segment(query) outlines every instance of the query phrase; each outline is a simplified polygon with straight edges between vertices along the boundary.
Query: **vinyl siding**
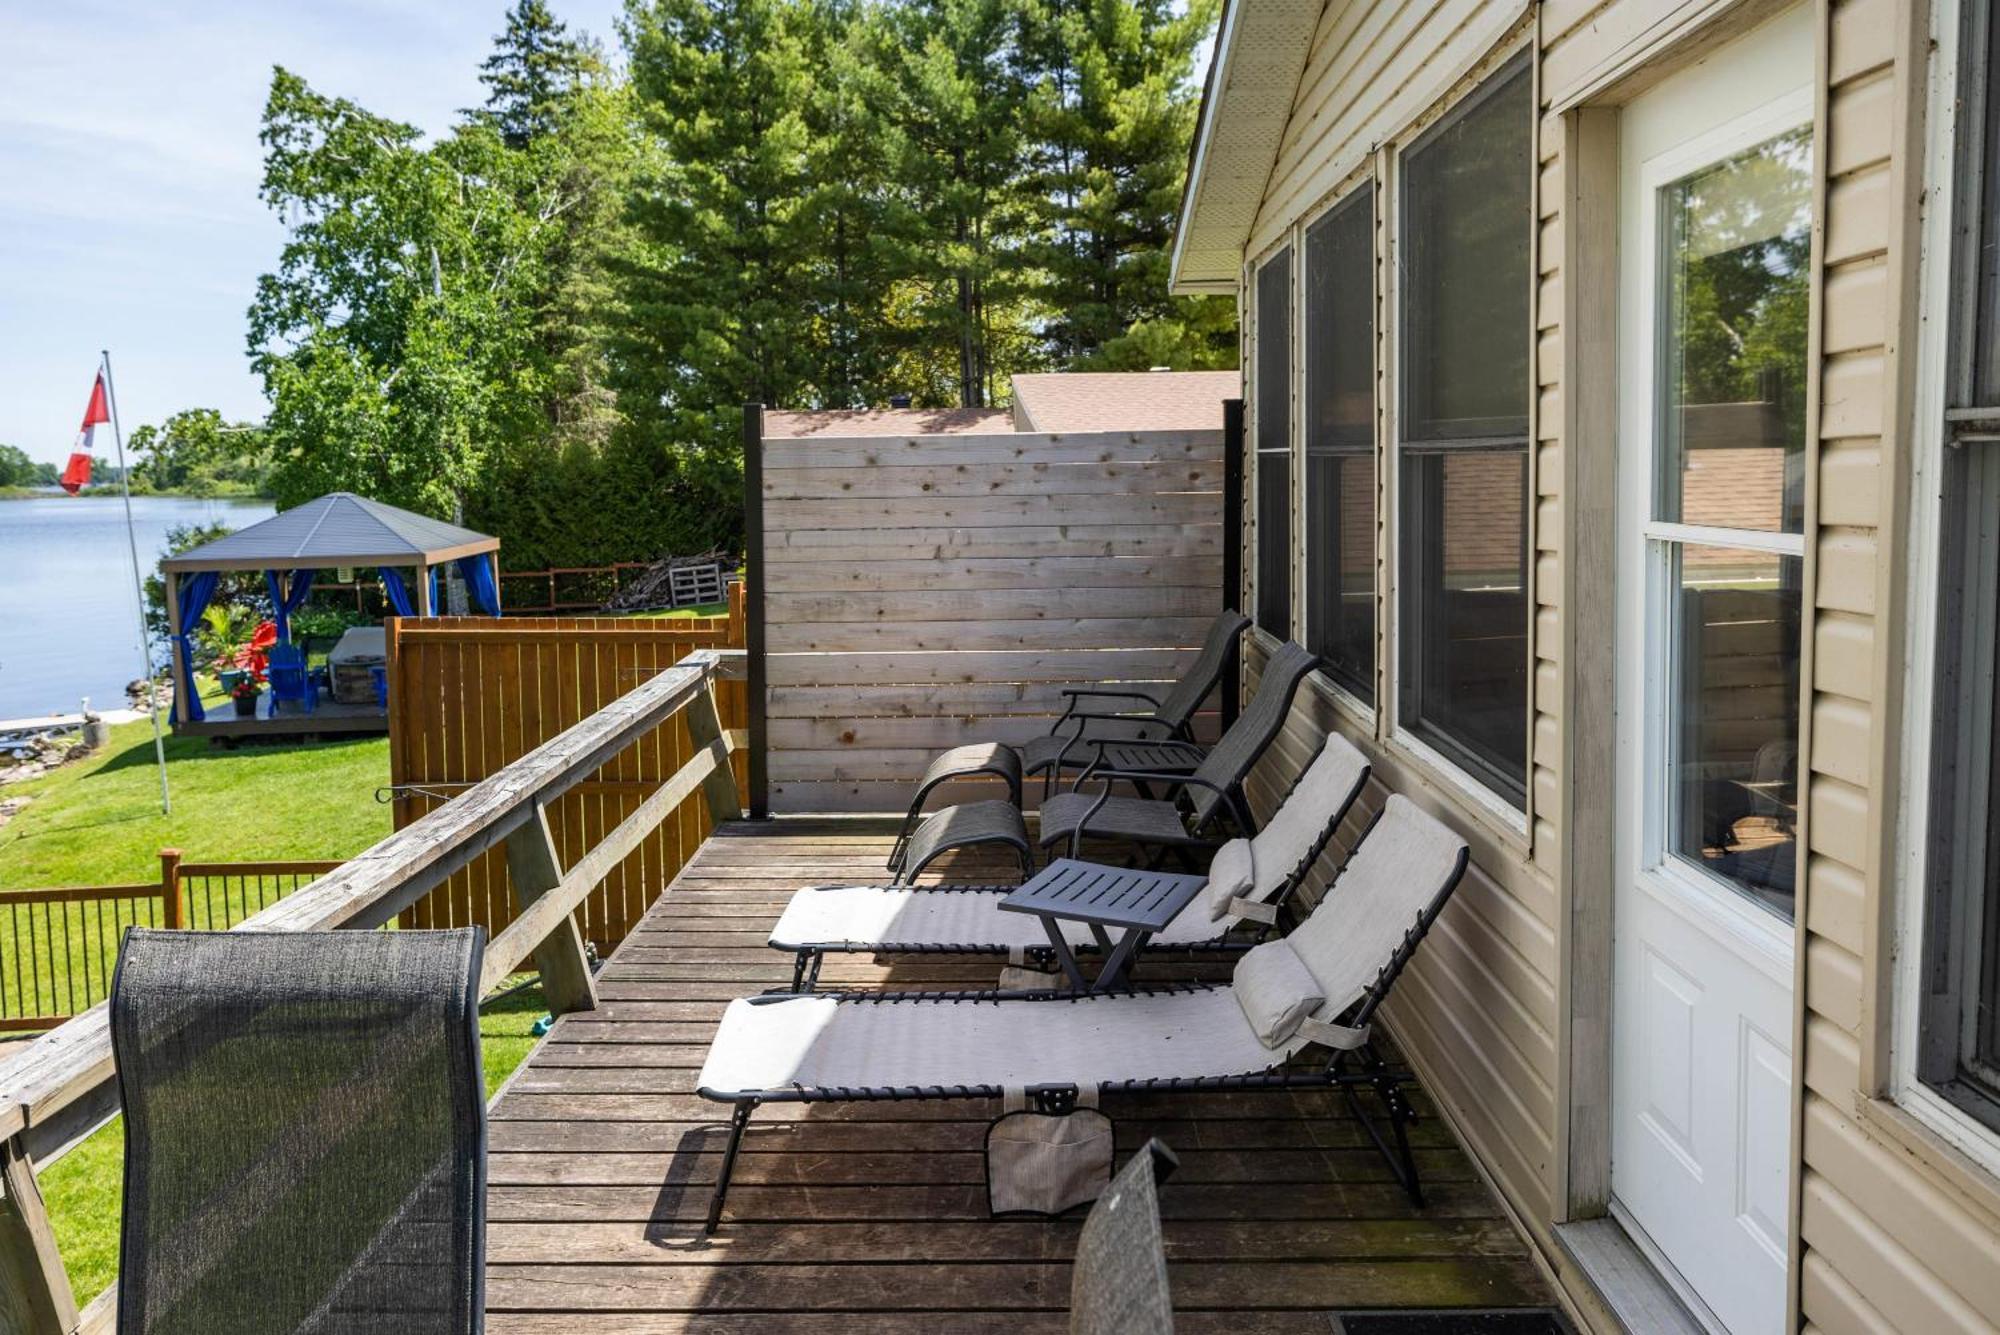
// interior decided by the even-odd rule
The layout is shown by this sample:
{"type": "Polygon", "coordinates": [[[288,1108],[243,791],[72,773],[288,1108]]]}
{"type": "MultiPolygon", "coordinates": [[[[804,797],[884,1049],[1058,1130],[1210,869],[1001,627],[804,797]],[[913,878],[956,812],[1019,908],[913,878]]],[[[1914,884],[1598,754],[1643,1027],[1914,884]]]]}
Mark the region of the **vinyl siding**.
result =
{"type": "MultiPolygon", "coordinates": [[[[1859,1116],[1863,1027],[1871,1023],[1887,961],[1872,958],[1884,896],[1908,891],[1882,882],[1892,827],[1883,777],[1900,764],[1900,731],[1889,714],[1902,596],[1884,517],[1901,459],[1896,331],[1912,320],[1914,234],[1905,226],[1918,176],[1903,129],[1923,99],[1915,0],[1818,0],[1827,88],[1819,145],[1826,180],[1816,317],[1820,360],[1808,545],[1815,569],[1805,627],[1811,655],[1802,800],[1806,847],[1800,900],[1803,1088],[1798,1151],[1800,1258],[1794,1275],[1802,1329],[1992,1331],[2000,1317],[2000,1219],[1859,1116]]],[[[1508,836],[1455,785],[1385,738],[1380,718],[1363,718],[1316,685],[1302,691],[1282,740],[1252,778],[1252,806],[1265,814],[1329,727],[1343,730],[1377,761],[1369,808],[1394,787],[1465,832],[1475,851],[1472,872],[1399,986],[1387,1020],[1432,1093],[1556,1270],[1569,1278],[1549,1226],[1559,1215],[1559,876],[1563,851],[1563,538],[1574,518],[1564,507],[1564,109],[1637,90],[1703,46],[1778,8],[1645,0],[1546,0],[1537,14],[1541,51],[1534,352],[1531,826],[1524,839],[1508,836]],[[1694,15],[1714,17],[1704,30],[1684,33],[1694,15]]],[[[1247,250],[1261,257],[1369,171],[1375,152],[1419,130],[1520,23],[1520,6],[1332,0],[1322,13],[1247,250]]],[[[1307,579],[1295,506],[1293,588],[1301,606],[1307,579]]],[[[1378,609],[1392,570],[1378,506],[1378,609]]],[[[1378,299],[1392,293],[1387,236],[1378,239],[1378,299]]],[[[1387,697],[1389,650],[1378,612],[1378,696],[1387,697]]],[[[1247,691],[1271,646],[1261,638],[1246,657],[1247,691]]],[[[1321,867],[1322,879],[1358,829],[1358,816],[1321,867]]],[[[1377,318],[1384,367],[1394,321],[1377,318]]],[[[1254,329],[1246,328],[1244,365],[1253,364],[1254,329]]]]}

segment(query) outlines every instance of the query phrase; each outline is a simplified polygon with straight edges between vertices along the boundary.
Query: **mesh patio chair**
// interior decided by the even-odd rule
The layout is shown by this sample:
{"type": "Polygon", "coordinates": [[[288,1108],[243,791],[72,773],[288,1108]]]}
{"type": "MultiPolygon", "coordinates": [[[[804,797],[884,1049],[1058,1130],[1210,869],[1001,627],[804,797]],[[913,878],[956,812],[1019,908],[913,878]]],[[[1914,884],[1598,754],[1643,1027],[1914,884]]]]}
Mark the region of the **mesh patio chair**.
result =
{"type": "Polygon", "coordinates": [[[1247,836],[1256,830],[1242,791],[1243,781],[1281,731],[1298,688],[1317,663],[1314,654],[1289,641],[1267,661],[1256,692],[1247,707],[1192,773],[1182,774],[1162,769],[1112,768],[1093,760],[1078,779],[1075,789],[1046,800],[1040,808],[1039,844],[1045,849],[1067,842],[1070,857],[1078,857],[1084,837],[1115,839],[1186,857],[1186,850],[1220,842],[1215,836],[1226,823],[1247,836]],[[1112,785],[1118,781],[1161,785],[1173,794],[1166,798],[1112,794],[1112,785]],[[1080,790],[1091,780],[1103,781],[1102,791],[1094,795],[1080,790]]]}
{"type": "Polygon", "coordinates": [[[766,1103],[1023,1097],[1041,1112],[1066,1113],[1084,1088],[1116,1092],[1341,1090],[1356,1120],[1415,1204],[1423,1205],[1417,1165],[1406,1130],[1416,1116],[1403,1088],[1414,1077],[1388,1064],[1371,1043],[1372,1019],[1464,874],[1470,853],[1464,840],[1400,795],[1390,795],[1321,905],[1287,936],[1264,942],[1240,957],[1229,985],[1186,984],[1107,992],[769,993],[729,1003],[696,1082],[700,1096],[732,1105],[731,1127],[705,1227],[718,1227],[738,1150],[756,1108],[766,1103]],[[1387,1123],[1386,1131],[1357,1096],[1370,1090],[1387,1123]],[[1320,1066],[1304,1061],[1315,1047],[1327,1055],[1320,1066]]]}
{"type": "Polygon", "coordinates": [[[133,928],[124,939],[114,980],[109,1019],[127,1137],[117,1317],[120,1335],[207,1335],[228,1331],[472,1335],[483,1328],[485,1121],[477,1006],[483,931],[175,932],[133,928]]]}
{"type": "MultiPolygon", "coordinates": [[[[1192,721],[1201,704],[1235,662],[1240,637],[1251,621],[1233,609],[1225,609],[1212,620],[1200,652],[1165,694],[1129,686],[1064,687],[1065,708],[1047,733],[1018,747],[1003,743],[973,743],[939,753],[919,782],[887,864],[889,871],[902,873],[909,859],[911,841],[931,791],[945,783],[986,775],[1002,779],[1008,786],[1008,801],[1019,807],[1023,799],[1023,777],[1041,775],[1045,798],[1065,770],[1080,770],[1099,755],[1093,742],[1147,741],[1145,754],[1150,768],[1181,773],[1197,768],[1207,751],[1193,740],[1192,721]]],[[[970,837],[950,846],[986,841],[970,837]]]]}
{"type": "MultiPolygon", "coordinates": [[[[770,932],[769,945],[794,956],[794,992],[813,988],[825,954],[900,953],[1006,954],[1046,964],[1052,952],[1039,918],[998,910],[1011,888],[994,886],[823,885],[797,891],[770,932]]],[[[1366,785],[1371,768],[1363,755],[1340,734],[1331,732],[1263,828],[1245,842],[1251,881],[1221,905],[1206,891],[1147,942],[1147,949],[1205,950],[1242,949],[1248,943],[1234,931],[1241,923],[1280,925],[1287,899],[1303,882],[1366,785]]],[[[1096,950],[1098,942],[1085,924],[1070,921],[1063,926],[1073,950],[1096,950]]]]}
{"type": "Polygon", "coordinates": [[[1070,1335],[1172,1335],[1173,1318],[1157,1192],[1178,1166],[1178,1159],[1164,1143],[1154,1137],[1135,1153],[1088,1213],[1081,1231],[1072,1271],[1070,1335]]]}

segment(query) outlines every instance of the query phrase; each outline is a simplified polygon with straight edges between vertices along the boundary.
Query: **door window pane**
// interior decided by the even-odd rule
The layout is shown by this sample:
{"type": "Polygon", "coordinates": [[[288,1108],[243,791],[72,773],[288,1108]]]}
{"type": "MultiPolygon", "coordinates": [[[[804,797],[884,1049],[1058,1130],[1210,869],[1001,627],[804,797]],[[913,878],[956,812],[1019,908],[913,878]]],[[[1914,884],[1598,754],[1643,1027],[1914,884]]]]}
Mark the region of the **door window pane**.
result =
{"type": "Polygon", "coordinates": [[[1401,633],[1404,643],[1400,706],[1404,725],[1510,800],[1522,801],[1525,788],[1528,608],[1525,588],[1527,479],[1525,453],[1517,450],[1454,450],[1415,455],[1405,459],[1403,521],[1406,561],[1401,633]]]}
{"type": "Polygon", "coordinates": [[[1264,264],[1255,279],[1256,351],[1255,421],[1256,559],[1255,621],[1259,626],[1282,640],[1290,637],[1290,600],[1291,338],[1291,251],[1288,246],[1264,264]]]}
{"type": "Polygon", "coordinates": [[[1528,399],[1529,198],[1533,173],[1531,92],[1527,66],[1523,62],[1497,77],[1406,153],[1401,218],[1406,320],[1403,342],[1405,440],[1525,435],[1528,399]]]}
{"type": "Polygon", "coordinates": [[[1976,248],[1978,302],[1972,350],[1974,404],[1961,406],[2000,407],[2000,338],[1995,337],[1996,326],[2000,326],[2000,163],[1995,162],[1995,153],[2000,150],[2000,98],[1992,95],[1990,83],[2000,77],[2000,24],[1989,8],[1971,5],[1973,24],[1985,26],[1984,64],[1978,88],[1986,103],[1982,117],[1967,116],[1961,127],[1961,134],[1984,134],[1974,161],[1980,177],[1979,219],[1973,223],[1972,233],[1976,248]]]}
{"type": "Polygon", "coordinates": [[[1802,532],[1812,173],[1810,128],[1801,128],[1686,178],[1663,191],[1662,352],[1658,519],[1694,525],[1783,532],[1802,532]]]}
{"type": "Polygon", "coordinates": [[[1373,188],[1368,185],[1307,231],[1305,242],[1307,641],[1329,675],[1365,702],[1373,703],[1375,570],[1373,188]]]}
{"type": "Polygon", "coordinates": [[[1674,789],[1669,799],[1668,851],[1719,877],[1767,909],[1791,919],[1796,861],[1797,769],[1801,611],[1801,558],[1754,550],[1673,543],[1674,667],[1669,703],[1669,748],[1674,789]]]}

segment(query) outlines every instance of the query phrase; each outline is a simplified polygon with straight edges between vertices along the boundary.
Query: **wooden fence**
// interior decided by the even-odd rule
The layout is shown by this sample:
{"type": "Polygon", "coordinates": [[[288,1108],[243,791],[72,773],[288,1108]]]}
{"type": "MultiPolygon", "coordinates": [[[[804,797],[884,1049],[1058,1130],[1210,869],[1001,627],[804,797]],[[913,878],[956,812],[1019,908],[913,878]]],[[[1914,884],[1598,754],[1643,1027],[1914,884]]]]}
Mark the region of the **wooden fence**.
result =
{"type": "Polygon", "coordinates": [[[128,884],[0,890],[0,1033],[49,1029],[106,998],[123,931],[130,926],[224,930],[340,865],[340,861],[296,861],[186,862],[178,849],[163,849],[158,880],[128,884]]]}
{"type": "MultiPolygon", "coordinates": [[[[733,588],[729,616],[685,619],[583,618],[461,618],[399,619],[390,630],[390,763],[396,829],[403,828],[699,649],[741,648],[743,641],[742,588],[733,588]]],[[[672,719],[550,805],[547,814],[557,849],[567,866],[624,819],[696,752],[684,718],[672,719]]],[[[636,845],[584,901],[577,922],[586,940],[602,954],[618,944],[709,832],[706,811],[688,803],[636,845]]],[[[514,903],[504,851],[479,855],[402,916],[408,927],[483,925],[496,934],[513,919],[514,903]]],[[[726,728],[744,727],[744,685],[725,681],[716,688],[726,728]]]]}
{"type": "Polygon", "coordinates": [[[1024,741],[1048,730],[1066,684],[1169,680],[1186,661],[1221,602],[1223,583],[1223,432],[1215,431],[1058,435],[1025,433],[757,440],[752,429],[750,478],[762,510],[747,526],[753,544],[752,597],[762,588],[771,809],[781,812],[900,810],[928,761],[942,749],[970,741],[1024,741]]]}
{"type": "MultiPolygon", "coordinates": [[[[701,805],[704,824],[740,816],[738,784],[731,776],[732,731],[723,728],[716,687],[741,656],[705,650],[644,678],[626,692],[446,804],[239,925],[244,929],[273,932],[374,929],[387,925],[474,862],[503,847],[515,871],[519,910],[487,944],[479,983],[484,995],[532,959],[552,1012],[558,1015],[595,1008],[594,981],[574,922],[608,871],[622,866],[662,822],[677,822],[688,805],[701,805]],[[574,788],[602,777],[628,749],[647,746],[676,721],[700,743],[635,804],[627,817],[566,859],[559,855],[550,834],[550,816],[574,788]]],[[[106,1335],[118,1325],[116,1285],[81,1305],[70,1284],[36,1176],[119,1110],[107,1008],[100,1003],[0,1061],[0,1330],[52,1335],[106,1335]]],[[[251,1237],[265,1199],[249,1199],[245,1218],[222,1221],[239,1238],[251,1237]]],[[[229,1109],[217,1104],[217,1123],[226,1133],[229,1109]]]]}

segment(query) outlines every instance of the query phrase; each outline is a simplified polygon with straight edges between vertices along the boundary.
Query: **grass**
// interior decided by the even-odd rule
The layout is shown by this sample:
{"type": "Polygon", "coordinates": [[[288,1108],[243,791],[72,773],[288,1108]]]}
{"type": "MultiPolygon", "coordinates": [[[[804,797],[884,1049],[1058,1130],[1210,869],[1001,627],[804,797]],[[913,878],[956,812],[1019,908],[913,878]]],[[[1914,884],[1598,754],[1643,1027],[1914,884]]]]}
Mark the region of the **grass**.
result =
{"type": "MultiPolygon", "coordinates": [[[[160,847],[179,846],[190,860],[349,857],[389,834],[390,808],[373,800],[374,789],[388,782],[388,747],[383,737],[301,745],[246,746],[233,751],[210,747],[206,740],[169,738],[166,745],[173,812],[162,815],[150,724],[143,721],[116,726],[103,754],[0,792],[33,798],[0,832],[0,888],[139,882],[157,879],[160,847]]],[[[39,1175],[72,1288],[84,1302],[109,1285],[116,1275],[123,1152],[122,1122],[115,1120],[39,1175]]],[[[482,1054],[489,1097],[536,1045],[530,1027],[547,1009],[538,988],[496,998],[481,1014],[482,1054]]]]}
{"type": "Polygon", "coordinates": [[[695,605],[677,609],[634,612],[627,615],[637,619],[679,619],[726,616],[728,612],[727,602],[714,603],[695,605]]]}

